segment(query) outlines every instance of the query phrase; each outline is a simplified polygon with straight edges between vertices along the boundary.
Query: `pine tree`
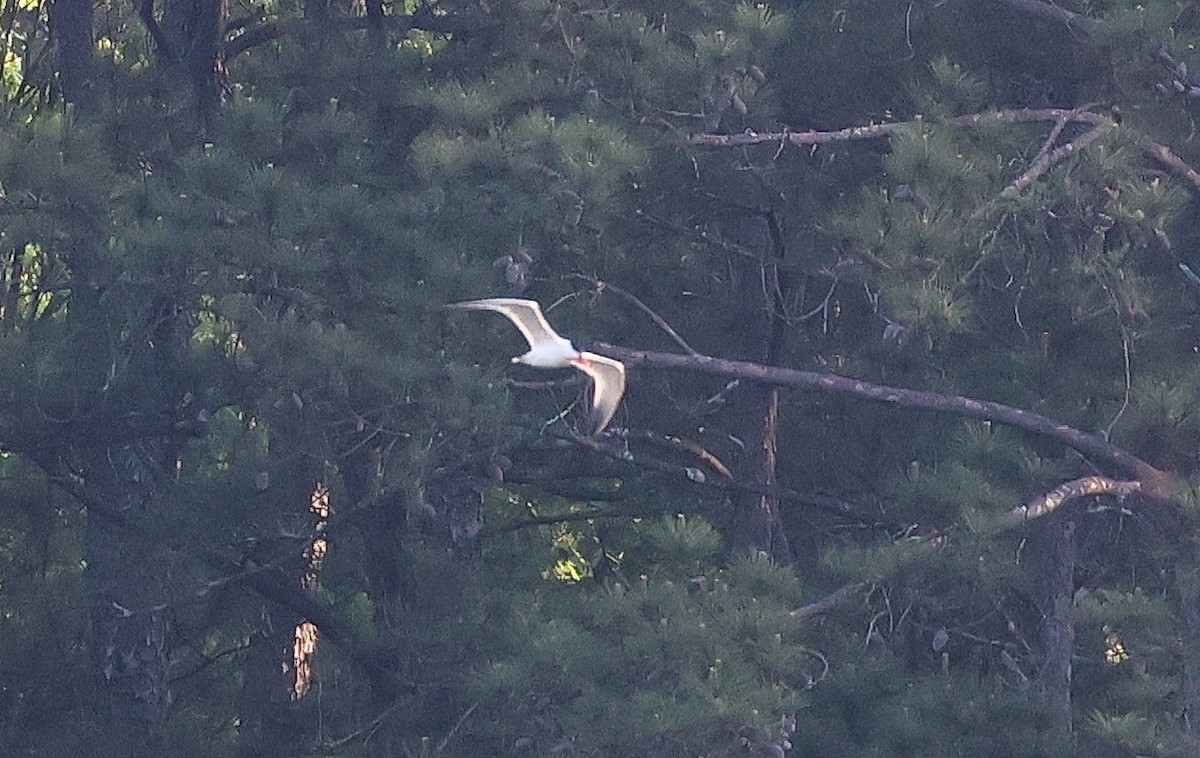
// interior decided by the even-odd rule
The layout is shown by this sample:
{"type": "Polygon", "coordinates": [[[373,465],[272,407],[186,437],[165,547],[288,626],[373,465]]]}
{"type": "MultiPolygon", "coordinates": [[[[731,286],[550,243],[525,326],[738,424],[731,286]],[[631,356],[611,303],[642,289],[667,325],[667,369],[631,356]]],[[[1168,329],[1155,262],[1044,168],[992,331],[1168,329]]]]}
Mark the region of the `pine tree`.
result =
{"type": "Polygon", "coordinates": [[[1200,702],[1193,509],[1195,278],[1189,104],[1196,15],[1173,4],[733,4],[696,1],[670,4],[441,3],[427,7],[266,7],[263,18],[221,18],[222,4],[171,2],[141,18],[104,5],[96,58],[84,54],[85,8],[4,6],[5,127],[0,133],[2,393],[4,623],[22,641],[3,654],[13,747],[33,751],[148,750],[171,744],[190,754],[316,750],[331,754],[463,754],[572,750],[597,754],[962,754],[1190,754],[1190,714],[1200,702]],[[579,387],[503,368],[521,341],[508,324],[450,317],[440,304],[495,293],[537,298],[565,330],[631,364],[618,445],[578,439],[568,407],[579,387]],[[21,667],[30,639],[44,639],[64,655],[32,670],[21,667]],[[315,657],[294,659],[290,647],[305,620],[318,629],[315,657]],[[190,21],[204,21],[203,45],[177,45],[190,21]],[[74,699],[54,696],[76,680],[94,683],[74,699]],[[52,25],[57,56],[38,55],[52,25]]]}

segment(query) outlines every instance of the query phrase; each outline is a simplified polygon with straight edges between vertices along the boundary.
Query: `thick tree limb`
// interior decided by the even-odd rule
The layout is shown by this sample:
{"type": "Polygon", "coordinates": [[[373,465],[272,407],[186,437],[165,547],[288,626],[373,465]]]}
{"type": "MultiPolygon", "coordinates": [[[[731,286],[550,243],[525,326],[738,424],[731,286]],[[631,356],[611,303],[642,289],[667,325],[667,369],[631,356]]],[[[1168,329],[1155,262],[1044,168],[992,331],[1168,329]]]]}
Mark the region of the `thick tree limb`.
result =
{"type": "Polygon", "coordinates": [[[899,406],[998,422],[1056,440],[1118,474],[1138,480],[1144,493],[1167,497],[1174,477],[1099,437],[1038,414],[992,401],[879,385],[847,377],[702,356],[690,356],[631,349],[599,342],[594,348],[600,353],[622,361],[629,367],[637,367],[694,371],[769,384],[790,386],[836,394],[848,395],[899,406]]]}
{"type": "Polygon", "coordinates": [[[168,60],[178,63],[181,59],[171,42],[161,28],[154,14],[154,0],[141,0],[138,6],[138,14],[155,44],[155,49],[168,60]]]}
{"type": "Polygon", "coordinates": [[[1124,497],[1140,491],[1142,486],[1139,481],[1122,481],[1100,476],[1089,476],[1067,482],[1052,490],[1036,497],[1010,512],[1003,521],[1004,526],[1014,526],[1049,514],[1064,505],[1078,498],[1097,495],[1109,495],[1124,497]]]}

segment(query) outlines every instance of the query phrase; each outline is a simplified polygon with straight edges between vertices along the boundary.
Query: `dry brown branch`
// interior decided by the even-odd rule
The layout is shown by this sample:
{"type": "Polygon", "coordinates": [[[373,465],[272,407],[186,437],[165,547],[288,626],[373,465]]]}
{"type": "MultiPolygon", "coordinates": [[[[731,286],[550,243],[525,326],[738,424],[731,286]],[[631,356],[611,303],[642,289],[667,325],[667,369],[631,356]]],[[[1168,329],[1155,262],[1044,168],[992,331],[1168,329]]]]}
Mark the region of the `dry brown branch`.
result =
{"type": "Polygon", "coordinates": [[[627,439],[635,437],[651,442],[683,450],[695,456],[720,475],[728,479],[733,479],[733,475],[728,466],[715,455],[698,443],[672,435],[666,435],[650,431],[643,431],[639,432],[627,431],[625,435],[627,439]]]}
{"type": "Polygon", "coordinates": [[[553,429],[545,429],[542,433],[587,449],[615,461],[668,474],[691,482],[697,486],[733,492],[748,492],[802,504],[839,517],[852,519],[861,523],[876,523],[876,519],[864,518],[863,510],[850,503],[821,495],[801,492],[777,485],[769,486],[718,477],[704,475],[699,469],[680,465],[644,455],[636,455],[615,445],[610,441],[593,439],[553,429]]]}

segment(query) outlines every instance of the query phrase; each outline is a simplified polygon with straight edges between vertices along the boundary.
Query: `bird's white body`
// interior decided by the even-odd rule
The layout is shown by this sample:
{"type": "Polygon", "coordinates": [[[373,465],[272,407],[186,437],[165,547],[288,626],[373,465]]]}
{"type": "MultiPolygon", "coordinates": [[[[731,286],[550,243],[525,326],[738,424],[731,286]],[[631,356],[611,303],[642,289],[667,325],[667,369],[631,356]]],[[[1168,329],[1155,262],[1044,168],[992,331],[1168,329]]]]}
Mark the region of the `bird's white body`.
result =
{"type": "Polygon", "coordinates": [[[560,336],[550,327],[536,301],[514,298],[489,298],[451,304],[450,307],[476,310],[490,310],[503,314],[513,322],[529,343],[530,349],[522,355],[512,358],[513,362],[540,368],[574,368],[586,374],[592,381],[591,417],[594,428],[592,434],[599,434],[608,424],[615,413],[625,389],[625,367],[618,361],[589,352],[580,351],[567,339],[560,336]]]}
{"type": "Polygon", "coordinates": [[[574,367],[574,362],[581,353],[568,339],[556,335],[553,339],[547,339],[533,345],[530,350],[520,356],[513,358],[513,362],[540,368],[567,368],[574,367]]]}

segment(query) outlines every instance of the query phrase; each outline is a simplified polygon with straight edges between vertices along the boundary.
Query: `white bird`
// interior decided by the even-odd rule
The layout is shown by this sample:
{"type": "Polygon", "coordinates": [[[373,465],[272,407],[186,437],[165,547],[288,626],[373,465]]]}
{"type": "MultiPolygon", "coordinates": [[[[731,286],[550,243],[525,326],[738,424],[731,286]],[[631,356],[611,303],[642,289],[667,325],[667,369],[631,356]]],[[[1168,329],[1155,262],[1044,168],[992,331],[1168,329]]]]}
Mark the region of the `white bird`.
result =
{"type": "Polygon", "coordinates": [[[625,390],[625,367],[621,362],[576,348],[572,342],[556,333],[546,320],[537,301],[515,298],[489,298],[450,304],[446,307],[499,312],[510,319],[528,341],[530,348],[525,354],[511,358],[513,362],[540,368],[574,368],[586,374],[592,380],[592,392],[590,414],[594,436],[604,430],[615,413],[625,390]]]}

